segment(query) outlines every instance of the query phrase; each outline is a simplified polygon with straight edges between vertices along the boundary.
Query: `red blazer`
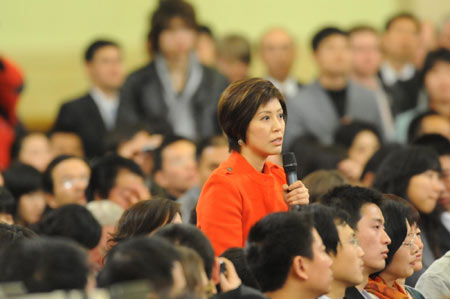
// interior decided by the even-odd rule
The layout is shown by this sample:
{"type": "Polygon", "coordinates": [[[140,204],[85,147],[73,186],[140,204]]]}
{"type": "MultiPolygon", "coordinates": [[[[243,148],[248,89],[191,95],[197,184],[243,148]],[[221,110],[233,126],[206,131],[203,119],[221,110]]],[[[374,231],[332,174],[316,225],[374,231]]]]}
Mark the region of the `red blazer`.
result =
{"type": "Polygon", "coordinates": [[[244,247],[250,228],[259,220],[270,213],[288,210],[288,206],[284,199],[282,185],[286,183],[284,170],[275,164],[266,161],[263,173],[259,172],[239,153],[233,151],[228,160],[224,162],[213,172],[203,188],[197,204],[197,226],[204,232],[211,242],[217,256],[227,249],[233,247],[244,247]]]}

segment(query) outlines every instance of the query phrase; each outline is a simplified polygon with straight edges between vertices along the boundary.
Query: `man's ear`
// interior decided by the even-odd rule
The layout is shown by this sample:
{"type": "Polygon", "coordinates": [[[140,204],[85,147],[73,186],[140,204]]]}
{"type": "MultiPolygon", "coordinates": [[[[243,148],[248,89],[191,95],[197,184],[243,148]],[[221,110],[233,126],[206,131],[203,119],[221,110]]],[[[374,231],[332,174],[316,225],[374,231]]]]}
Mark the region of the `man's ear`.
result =
{"type": "Polygon", "coordinates": [[[309,264],[306,258],[299,256],[295,256],[293,260],[291,268],[291,273],[295,275],[297,277],[302,280],[307,280],[308,278],[308,272],[309,264]]]}
{"type": "Polygon", "coordinates": [[[216,258],[215,256],[214,261],[214,262],[212,270],[212,274],[211,278],[215,286],[216,285],[219,283],[220,271],[220,262],[217,256],[216,258]]]}
{"type": "Polygon", "coordinates": [[[45,192],[44,194],[44,198],[46,203],[50,208],[55,209],[57,208],[57,204],[55,200],[53,195],[49,193],[45,192]]]}

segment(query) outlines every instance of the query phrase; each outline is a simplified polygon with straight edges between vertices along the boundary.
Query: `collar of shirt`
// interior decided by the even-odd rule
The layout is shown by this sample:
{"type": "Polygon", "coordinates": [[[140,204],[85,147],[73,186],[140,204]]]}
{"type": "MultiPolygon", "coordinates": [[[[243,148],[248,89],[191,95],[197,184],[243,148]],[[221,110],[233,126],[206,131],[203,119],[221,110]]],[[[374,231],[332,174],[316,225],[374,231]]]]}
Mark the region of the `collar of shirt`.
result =
{"type": "Polygon", "coordinates": [[[273,83],[283,94],[284,96],[289,97],[293,97],[297,92],[299,88],[297,82],[294,78],[290,76],[283,82],[277,80],[270,76],[266,78],[273,83]]]}
{"type": "Polygon", "coordinates": [[[384,82],[389,86],[395,84],[398,80],[405,81],[410,79],[414,76],[415,72],[415,68],[414,65],[410,63],[405,65],[400,72],[398,72],[391,67],[386,61],[385,63],[383,63],[380,69],[381,76],[384,82]]]}
{"type": "Polygon", "coordinates": [[[93,87],[90,92],[90,94],[98,108],[103,120],[105,124],[108,129],[112,129],[114,126],[116,115],[117,109],[119,104],[119,100],[118,96],[111,97],[107,97],[99,88],[93,87]]]}

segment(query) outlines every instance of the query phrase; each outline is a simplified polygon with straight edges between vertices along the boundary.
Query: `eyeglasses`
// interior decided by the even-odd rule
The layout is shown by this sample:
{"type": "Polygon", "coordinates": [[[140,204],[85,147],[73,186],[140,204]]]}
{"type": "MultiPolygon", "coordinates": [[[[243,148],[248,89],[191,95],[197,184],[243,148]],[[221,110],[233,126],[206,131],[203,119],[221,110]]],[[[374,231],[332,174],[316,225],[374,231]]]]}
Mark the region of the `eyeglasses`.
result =
{"type": "Polygon", "coordinates": [[[409,233],[407,237],[411,236],[411,239],[409,241],[401,243],[403,244],[401,245],[404,245],[410,248],[411,250],[412,248],[412,246],[415,245],[415,240],[417,236],[417,234],[415,233],[409,233]]]}
{"type": "Polygon", "coordinates": [[[354,238],[350,240],[349,239],[348,243],[356,247],[357,247],[361,246],[359,244],[359,240],[356,238],[354,238]]]}
{"type": "Polygon", "coordinates": [[[87,185],[89,181],[89,177],[85,176],[82,176],[78,177],[66,177],[61,180],[61,182],[62,186],[66,189],[70,189],[74,187],[78,182],[84,185],[87,185]]]}

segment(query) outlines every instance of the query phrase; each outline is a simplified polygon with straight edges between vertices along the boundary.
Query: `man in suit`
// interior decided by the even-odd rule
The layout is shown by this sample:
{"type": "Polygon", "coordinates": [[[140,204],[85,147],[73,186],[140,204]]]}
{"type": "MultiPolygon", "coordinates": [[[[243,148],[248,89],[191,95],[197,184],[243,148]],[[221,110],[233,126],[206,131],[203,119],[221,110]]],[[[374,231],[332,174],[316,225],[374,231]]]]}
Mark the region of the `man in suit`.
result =
{"type": "Polygon", "coordinates": [[[148,42],[153,60],[147,65],[129,75],[122,90],[118,118],[118,126],[131,126],[137,123],[147,123],[155,133],[166,135],[177,135],[194,140],[212,136],[221,133],[216,113],[218,101],[222,92],[228,84],[226,78],[214,70],[201,64],[195,54],[195,45],[197,24],[194,9],[190,4],[182,0],[168,0],[160,2],[151,19],[151,24],[148,36],[148,42]]]}
{"type": "Polygon", "coordinates": [[[89,92],[81,97],[64,103],[61,107],[54,125],[53,131],[61,131],[72,132],[80,136],[83,143],[85,155],[89,158],[102,155],[104,148],[104,140],[108,132],[114,129],[116,120],[116,115],[119,102],[119,89],[123,82],[124,76],[121,50],[118,44],[112,41],[106,40],[95,40],[87,49],[84,56],[86,69],[88,75],[92,86],[89,92]]]}
{"type": "Polygon", "coordinates": [[[303,135],[312,135],[325,144],[332,144],[334,132],[341,123],[346,123],[357,119],[372,123],[381,130],[382,124],[375,93],[349,79],[351,66],[349,42],[347,33],[336,27],[328,27],[319,31],[312,40],[312,46],[319,71],[319,76],[317,80],[301,89],[295,97],[286,99],[289,113],[286,126],[285,143],[288,146],[297,138],[303,135]]]}

